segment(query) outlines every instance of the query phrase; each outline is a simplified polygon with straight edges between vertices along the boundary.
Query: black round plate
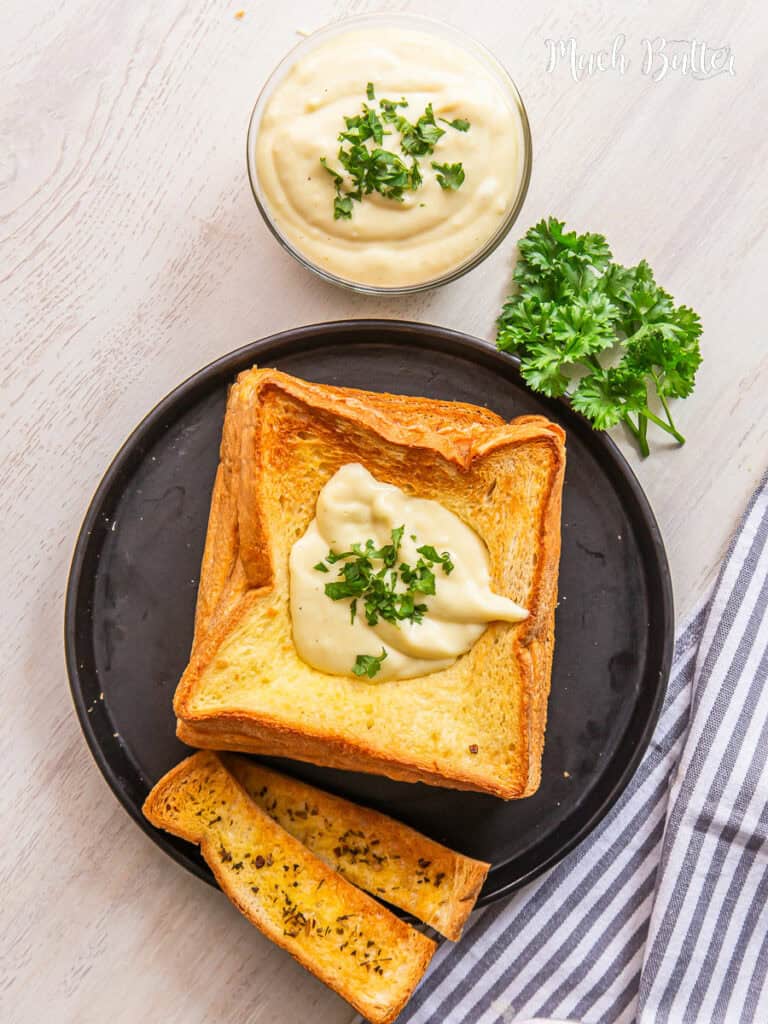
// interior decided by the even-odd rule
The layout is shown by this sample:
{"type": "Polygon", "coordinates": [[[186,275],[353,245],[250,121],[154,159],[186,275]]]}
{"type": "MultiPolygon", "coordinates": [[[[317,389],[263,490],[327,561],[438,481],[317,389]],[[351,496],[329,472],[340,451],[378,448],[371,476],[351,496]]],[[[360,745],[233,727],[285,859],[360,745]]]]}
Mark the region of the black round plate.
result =
{"type": "Polygon", "coordinates": [[[401,819],[447,845],[493,863],[480,903],[501,897],[548,868],[586,836],[621,794],[647,745],[659,711],[670,665],[673,641],[673,608],[669,573],[659,529],[637,481],[610,438],[595,431],[563,401],[549,401],[528,391],[520,381],[516,361],[478,340],[442,328],[395,321],[360,320],[303,327],[248,345],[214,362],[178,387],[146,417],[119,452],[94,496],[77,543],[67,593],[66,652],[73,697],[89,746],[111,788],[141,827],[176,860],[210,883],[213,878],[194,847],[153,829],[141,816],[141,805],[150,787],[188,751],[175,737],[171,700],[190,648],[197,583],[228,385],[239,371],[258,362],[316,382],[485,404],[506,418],[540,412],[566,427],[568,455],[563,510],[563,539],[554,664],[541,787],[531,799],[513,801],[283,761],[285,770],[401,819]]]}

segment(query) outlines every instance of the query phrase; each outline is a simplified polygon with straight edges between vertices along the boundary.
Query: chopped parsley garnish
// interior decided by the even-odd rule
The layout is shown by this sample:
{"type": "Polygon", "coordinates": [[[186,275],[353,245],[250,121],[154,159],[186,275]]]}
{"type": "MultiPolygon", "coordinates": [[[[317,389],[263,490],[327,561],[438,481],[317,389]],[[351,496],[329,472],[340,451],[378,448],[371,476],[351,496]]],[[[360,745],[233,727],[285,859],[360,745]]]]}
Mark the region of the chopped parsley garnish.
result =
{"type": "Polygon", "coordinates": [[[334,219],[351,219],[352,215],[352,199],[348,196],[337,195],[334,200],[334,219]]]}
{"type": "Polygon", "coordinates": [[[449,121],[444,118],[439,119],[454,129],[462,132],[466,132],[470,129],[471,125],[468,120],[458,118],[453,120],[449,121]]]}
{"type": "Polygon", "coordinates": [[[398,117],[395,123],[401,134],[401,147],[404,152],[412,156],[421,156],[433,153],[435,145],[445,133],[435,122],[432,104],[430,103],[414,125],[409,123],[405,117],[398,117]]]}
{"type": "Polygon", "coordinates": [[[381,655],[377,656],[369,655],[357,655],[353,669],[355,676],[366,676],[369,678],[374,678],[381,668],[383,662],[387,656],[386,650],[382,647],[381,655]]]}
{"type": "Polygon", "coordinates": [[[433,564],[442,564],[445,575],[450,575],[454,568],[454,565],[448,552],[438,553],[434,547],[430,545],[425,545],[417,548],[417,552],[423,556],[428,561],[433,564]]]}
{"type": "MultiPolygon", "coordinates": [[[[447,577],[455,568],[449,552],[440,553],[431,545],[424,545],[416,549],[419,557],[414,566],[398,560],[404,529],[402,525],[391,531],[391,542],[378,548],[372,539],[353,544],[348,552],[331,552],[313,568],[317,571],[328,573],[328,565],[339,566],[337,572],[338,580],[324,584],[324,594],[334,601],[350,599],[350,622],[354,622],[360,602],[367,624],[374,627],[381,619],[397,626],[400,621],[421,622],[428,607],[419,598],[423,595],[434,595],[436,591],[435,567],[439,566],[447,577]]],[[[368,674],[371,678],[378,672],[382,659],[360,654],[357,659],[354,670],[356,675],[368,674]],[[370,671],[373,661],[378,666],[370,671]]]]}
{"type": "Polygon", "coordinates": [[[388,123],[396,123],[400,115],[397,114],[397,108],[407,108],[410,104],[403,98],[399,101],[393,101],[386,99],[379,100],[379,106],[382,113],[382,119],[388,123]]]}
{"type": "MultiPolygon", "coordinates": [[[[423,178],[418,161],[419,157],[432,155],[437,144],[447,132],[436,123],[432,104],[427,104],[423,114],[413,123],[398,111],[409,107],[406,98],[396,101],[383,98],[378,101],[378,111],[368,104],[376,101],[374,83],[368,82],[366,89],[367,103],[363,103],[361,113],[344,119],[345,129],[339,133],[338,140],[341,144],[337,154],[339,168],[330,167],[325,156],[320,158],[321,165],[332,176],[336,190],[333,209],[335,220],[352,218],[354,202],[361,202],[364,197],[374,192],[398,202],[404,202],[404,192],[417,190],[423,185],[423,178]],[[384,125],[392,125],[400,135],[400,152],[412,160],[407,165],[399,154],[383,147],[385,136],[393,134],[384,125]]],[[[444,190],[457,190],[466,178],[462,164],[433,164],[437,180],[444,190]]],[[[470,129],[470,122],[460,117],[451,121],[439,118],[451,128],[464,133],[470,129]]]]}
{"type": "Polygon", "coordinates": [[[432,161],[431,167],[438,172],[436,176],[439,184],[445,190],[457,190],[461,186],[465,179],[465,173],[461,163],[447,164],[440,164],[432,161]]]}
{"type": "Polygon", "coordinates": [[[362,114],[352,117],[345,117],[346,131],[341,132],[338,137],[340,141],[345,141],[355,145],[360,144],[372,138],[377,145],[382,145],[384,133],[384,126],[376,111],[363,103],[362,114]]]}

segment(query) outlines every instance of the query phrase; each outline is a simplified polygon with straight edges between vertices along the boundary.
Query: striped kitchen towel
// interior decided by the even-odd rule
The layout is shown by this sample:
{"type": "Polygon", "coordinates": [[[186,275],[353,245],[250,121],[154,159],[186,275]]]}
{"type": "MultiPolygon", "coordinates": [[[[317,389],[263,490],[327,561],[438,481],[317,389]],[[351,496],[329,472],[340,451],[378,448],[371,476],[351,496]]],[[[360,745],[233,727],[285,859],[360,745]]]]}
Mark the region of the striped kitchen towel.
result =
{"type": "Polygon", "coordinates": [[[425,980],[399,1019],[399,1024],[514,1024],[536,1018],[592,1024],[768,1023],[768,648],[768,476],[754,496],[730,548],[714,591],[679,630],[667,695],[655,735],[638,770],[619,801],[591,836],[549,873],[514,896],[479,913],[460,944],[443,943],[425,980]]]}

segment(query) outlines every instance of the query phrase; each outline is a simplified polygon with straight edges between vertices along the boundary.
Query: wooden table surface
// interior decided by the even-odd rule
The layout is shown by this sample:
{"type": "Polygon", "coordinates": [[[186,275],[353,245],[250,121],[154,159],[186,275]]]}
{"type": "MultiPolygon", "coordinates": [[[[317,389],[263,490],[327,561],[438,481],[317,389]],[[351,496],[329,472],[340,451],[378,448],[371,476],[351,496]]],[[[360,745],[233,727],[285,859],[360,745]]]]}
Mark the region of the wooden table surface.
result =
{"type": "Polygon", "coordinates": [[[768,14],[757,4],[696,0],[638,4],[433,0],[421,3],[186,0],[27,0],[9,0],[3,9],[0,201],[2,348],[2,650],[2,956],[0,960],[0,1018],[5,1022],[103,1022],[343,1024],[353,1011],[254,931],[221,896],[175,865],[133,824],[111,794],[90,757],[71,706],[62,646],[63,594],[75,536],[91,495],[110,458],[137,421],[177,382],[215,357],[249,340],[299,324],[361,315],[435,321],[491,340],[495,316],[510,279],[515,237],[544,214],[556,214],[575,227],[605,232],[622,262],[648,258],[663,284],[703,316],[705,360],[694,397],[676,407],[677,420],[690,442],[680,451],[662,444],[642,463],[620,431],[617,437],[653,503],[669,551],[679,616],[690,608],[709,583],[748,495],[768,463],[768,345],[764,326],[768,149],[765,127],[768,14]],[[519,227],[483,268],[434,293],[399,300],[356,297],[315,280],[281,251],[265,229],[250,195],[244,165],[245,129],[256,92],[279,57],[306,31],[344,15],[385,8],[408,9],[451,20],[491,46],[515,76],[529,109],[535,141],[534,177],[519,227]],[[643,39],[661,37],[730,45],[734,70],[702,81],[671,67],[658,82],[642,72],[643,39]],[[547,39],[574,39],[580,53],[610,47],[621,32],[630,62],[575,81],[563,61],[549,73],[547,39]]]}

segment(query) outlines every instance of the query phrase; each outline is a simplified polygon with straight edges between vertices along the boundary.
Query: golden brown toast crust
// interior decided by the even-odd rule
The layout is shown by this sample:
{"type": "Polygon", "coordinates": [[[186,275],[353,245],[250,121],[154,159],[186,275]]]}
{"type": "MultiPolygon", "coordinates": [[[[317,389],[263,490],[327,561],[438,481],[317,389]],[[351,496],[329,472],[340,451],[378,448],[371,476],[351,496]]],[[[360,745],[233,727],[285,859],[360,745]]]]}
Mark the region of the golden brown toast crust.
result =
{"type": "Polygon", "coordinates": [[[379,898],[410,913],[452,941],[457,941],[478,897],[491,865],[459,854],[386,815],[331,794],[246,758],[223,755],[222,761],[252,799],[283,827],[331,867],[353,883],[379,898]]]}
{"type": "Polygon", "coordinates": [[[374,1024],[389,1024],[397,1017],[423,975],[437,945],[331,869],[270,818],[248,795],[215,753],[205,751],[192,755],[165,775],[150,792],[143,806],[144,815],[156,826],[198,845],[224,894],[263,933],[334,990],[374,1024]]]}
{"type": "Polygon", "coordinates": [[[273,370],[250,370],[241,375],[230,393],[203,561],[192,654],[174,700],[180,739],[197,746],[287,756],[329,766],[381,773],[397,779],[489,792],[504,798],[528,796],[538,788],[550,677],[560,540],[560,505],[565,456],[563,430],[541,417],[522,417],[507,424],[488,410],[459,403],[369,393],[306,383],[273,370]],[[477,508],[485,501],[477,481],[492,480],[484,530],[470,520],[487,544],[503,552],[503,538],[494,535],[494,521],[509,515],[499,494],[492,496],[497,471],[503,482],[506,463],[514,459],[519,472],[530,472],[533,509],[521,509],[531,519],[530,551],[534,552],[526,579],[524,600],[500,579],[497,588],[525,604],[531,615],[520,625],[493,624],[468,655],[465,671],[487,664],[489,645],[498,635],[509,652],[510,678],[514,674],[519,725],[511,738],[510,768],[504,772],[461,749],[454,757],[396,753],[341,728],[292,722],[263,709],[222,705],[211,710],[197,703],[204,674],[230,636],[272,596],[276,578],[273,557],[281,517],[264,512],[269,500],[274,504],[273,481],[296,471],[296,445],[316,443],[329,456],[324,478],[312,479],[312,509],[319,489],[341,463],[360,460],[375,476],[448,504],[472,482],[477,508]],[[397,474],[406,465],[407,478],[397,474]]]}

